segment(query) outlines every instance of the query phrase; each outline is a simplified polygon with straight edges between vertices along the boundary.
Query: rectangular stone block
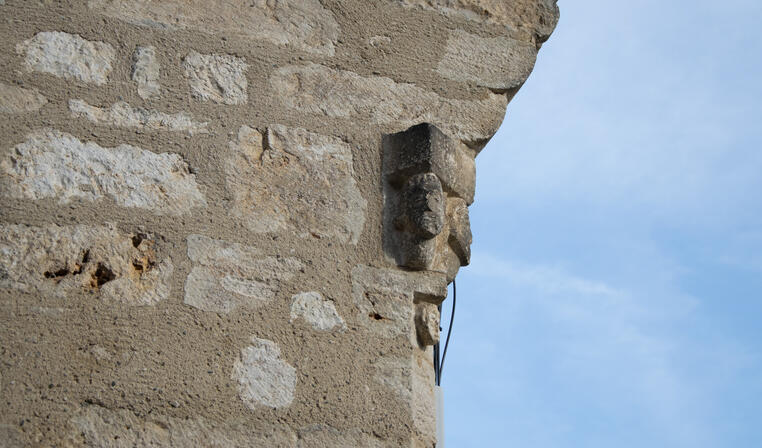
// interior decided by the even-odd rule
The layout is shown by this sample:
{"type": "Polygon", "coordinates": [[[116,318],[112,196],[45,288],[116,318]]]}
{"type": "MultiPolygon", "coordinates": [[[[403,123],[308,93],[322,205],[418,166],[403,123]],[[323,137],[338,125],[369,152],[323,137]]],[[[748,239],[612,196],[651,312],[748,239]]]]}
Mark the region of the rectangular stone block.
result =
{"type": "Polygon", "coordinates": [[[463,199],[469,204],[473,202],[475,191],[475,166],[474,157],[470,154],[456,141],[448,137],[435,126],[428,123],[421,123],[404,131],[393,134],[388,134],[383,136],[384,172],[387,179],[399,188],[401,182],[413,175],[421,173],[432,172],[439,178],[445,191],[463,199]]]}
{"type": "Polygon", "coordinates": [[[167,298],[170,294],[173,265],[170,259],[158,259],[154,250],[155,240],[151,235],[137,233],[127,234],[120,232],[113,226],[63,226],[51,225],[44,227],[20,225],[1,225],[0,233],[0,287],[27,292],[37,292],[64,299],[80,293],[95,293],[104,300],[132,305],[153,305],[167,298]]]}
{"type": "Polygon", "coordinates": [[[244,104],[248,101],[246,71],[248,67],[244,59],[230,55],[212,54],[201,54],[192,50],[183,60],[183,66],[191,88],[192,95],[201,100],[230,105],[244,104]]]}
{"type": "Polygon", "coordinates": [[[187,237],[188,256],[194,265],[185,282],[185,304],[207,311],[222,313],[228,313],[239,307],[254,309],[265,305],[274,299],[280,290],[281,282],[291,279],[304,268],[303,262],[291,257],[282,258],[264,255],[256,248],[220,240],[213,239],[200,235],[191,235],[187,237]]]}
{"type": "Polygon", "coordinates": [[[506,95],[487,93],[482,100],[461,100],[442,97],[412,84],[398,83],[389,78],[378,76],[365,77],[349,71],[338,70],[316,64],[284,66],[275,71],[270,81],[272,92],[288,108],[315,115],[355,120],[360,119],[383,125],[391,125],[401,130],[422,122],[432,123],[450,136],[470,144],[483,145],[497,130],[503,118],[507,104],[506,95]]]}
{"type": "Polygon", "coordinates": [[[277,45],[288,45],[300,50],[320,55],[334,56],[334,44],[338,37],[340,30],[332,12],[322,6],[319,0],[280,0],[276,1],[260,0],[230,0],[215,2],[212,6],[208,0],[90,0],[88,4],[91,9],[112,17],[138,25],[174,29],[190,29],[207,33],[227,35],[232,34],[267,41],[277,45]]]}
{"type": "Polygon", "coordinates": [[[266,130],[266,136],[247,126],[241,126],[236,141],[230,142],[226,162],[226,183],[234,198],[232,213],[252,231],[266,233],[288,232],[302,237],[329,238],[345,243],[356,244],[364,227],[366,201],[361,195],[354,177],[352,148],[340,139],[310,132],[304,129],[273,125],[266,130]]]}
{"type": "Polygon", "coordinates": [[[120,101],[106,108],[89,105],[84,100],[72,99],[69,103],[69,108],[73,116],[83,118],[102,126],[110,126],[135,128],[147,131],[166,131],[185,132],[191,135],[202,133],[208,133],[207,128],[208,123],[195,122],[186,112],[179,112],[175,114],[170,114],[154,110],[130,106],[127,102],[120,101]]]}
{"type": "Polygon", "coordinates": [[[104,198],[112,200],[122,207],[143,208],[157,214],[170,215],[181,215],[196,207],[206,207],[206,201],[186,163],[178,154],[168,153],[157,154],[140,148],[124,144],[113,148],[104,148],[93,142],[83,142],[71,135],[53,129],[39,129],[29,134],[26,141],[17,145],[11,150],[0,154],[0,191],[9,197],[35,200],[49,198],[55,199],[61,204],[68,204],[74,200],[95,201],[104,198]]]}
{"type": "Polygon", "coordinates": [[[115,55],[115,50],[110,44],[96,41],[88,41],[77,35],[54,31],[39,32],[33,37],[16,46],[17,52],[25,55],[25,63],[27,70],[48,73],[56,76],[99,85],[105,84],[111,71],[115,55]]]}
{"type": "Polygon", "coordinates": [[[417,347],[417,339],[414,321],[415,310],[413,305],[417,302],[441,303],[447,295],[447,282],[444,274],[433,272],[407,272],[394,269],[382,269],[359,265],[352,269],[352,295],[357,312],[356,320],[359,325],[368,331],[382,337],[389,338],[405,335],[411,342],[411,346],[417,347]]]}
{"type": "Polygon", "coordinates": [[[137,47],[133,55],[131,78],[136,83],[139,96],[144,99],[150,98],[159,94],[161,89],[159,84],[160,70],[160,66],[157,60],[155,47],[150,46],[144,47],[137,47]]]}
{"type": "Polygon", "coordinates": [[[437,67],[437,72],[446,78],[462,82],[471,82],[498,91],[505,91],[520,87],[529,76],[534,66],[537,53],[537,48],[534,43],[522,41],[506,37],[485,38],[460,30],[450,32],[445,52],[437,67]]]}

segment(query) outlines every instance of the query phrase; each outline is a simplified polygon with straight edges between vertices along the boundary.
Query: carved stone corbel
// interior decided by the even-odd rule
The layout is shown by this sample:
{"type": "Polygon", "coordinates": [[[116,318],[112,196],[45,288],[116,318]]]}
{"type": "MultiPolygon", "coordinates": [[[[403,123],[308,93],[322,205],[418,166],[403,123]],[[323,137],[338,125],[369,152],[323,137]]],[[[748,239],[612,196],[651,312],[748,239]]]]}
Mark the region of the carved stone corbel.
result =
{"type": "Polygon", "coordinates": [[[460,267],[468,264],[470,260],[471,231],[468,216],[468,206],[474,200],[475,176],[474,155],[466,146],[448,137],[432,124],[421,123],[399,133],[384,135],[383,140],[384,224],[384,249],[399,266],[417,270],[428,270],[446,273],[448,282],[452,281],[460,267]]]}

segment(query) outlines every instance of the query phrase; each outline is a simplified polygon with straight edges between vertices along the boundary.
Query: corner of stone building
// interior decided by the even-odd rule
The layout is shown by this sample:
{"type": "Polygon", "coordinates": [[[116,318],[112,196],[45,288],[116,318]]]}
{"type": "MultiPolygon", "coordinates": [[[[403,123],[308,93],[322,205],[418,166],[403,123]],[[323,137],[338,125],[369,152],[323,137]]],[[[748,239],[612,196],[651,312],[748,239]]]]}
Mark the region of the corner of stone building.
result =
{"type": "Polygon", "coordinates": [[[0,398],[0,437],[8,446],[101,446],[436,447],[433,347],[439,339],[439,305],[459,268],[470,263],[471,234],[467,208],[475,199],[475,157],[501,125],[507,104],[532,71],[537,53],[559,19],[555,0],[382,0],[285,0],[277,2],[166,0],[38,3],[0,0],[0,116],[0,193],[0,398]]]}

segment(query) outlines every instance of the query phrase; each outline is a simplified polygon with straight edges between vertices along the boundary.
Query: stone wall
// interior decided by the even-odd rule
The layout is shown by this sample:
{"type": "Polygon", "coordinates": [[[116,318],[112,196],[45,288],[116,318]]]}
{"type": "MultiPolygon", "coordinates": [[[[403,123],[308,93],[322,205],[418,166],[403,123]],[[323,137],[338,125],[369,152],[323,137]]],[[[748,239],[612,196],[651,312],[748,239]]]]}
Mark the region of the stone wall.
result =
{"type": "Polygon", "coordinates": [[[436,444],[431,345],[438,339],[438,305],[459,266],[469,263],[468,206],[474,199],[473,159],[500,126],[508,102],[532,70],[537,51],[557,22],[556,0],[0,0],[0,268],[0,446],[117,446],[432,447],[436,444]]]}

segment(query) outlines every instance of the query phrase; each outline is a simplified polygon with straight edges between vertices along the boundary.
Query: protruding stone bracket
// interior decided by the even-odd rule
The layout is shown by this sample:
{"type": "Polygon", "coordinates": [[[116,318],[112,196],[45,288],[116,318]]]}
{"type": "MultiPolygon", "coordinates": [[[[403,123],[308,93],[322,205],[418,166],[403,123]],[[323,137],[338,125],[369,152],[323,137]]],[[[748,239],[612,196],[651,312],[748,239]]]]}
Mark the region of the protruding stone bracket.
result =
{"type": "Polygon", "coordinates": [[[436,127],[428,123],[421,123],[399,133],[384,135],[382,143],[383,154],[384,210],[384,246],[386,253],[394,259],[397,265],[417,270],[429,270],[446,273],[448,282],[454,278],[460,266],[466,266],[470,260],[471,235],[467,206],[473,202],[475,185],[475,167],[473,155],[466,146],[448,137],[436,127]]]}

